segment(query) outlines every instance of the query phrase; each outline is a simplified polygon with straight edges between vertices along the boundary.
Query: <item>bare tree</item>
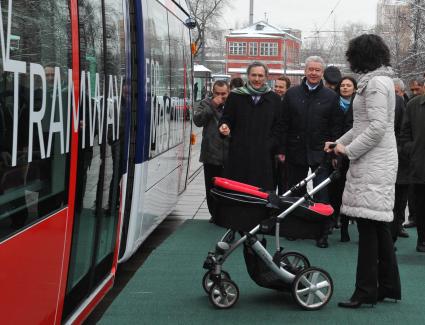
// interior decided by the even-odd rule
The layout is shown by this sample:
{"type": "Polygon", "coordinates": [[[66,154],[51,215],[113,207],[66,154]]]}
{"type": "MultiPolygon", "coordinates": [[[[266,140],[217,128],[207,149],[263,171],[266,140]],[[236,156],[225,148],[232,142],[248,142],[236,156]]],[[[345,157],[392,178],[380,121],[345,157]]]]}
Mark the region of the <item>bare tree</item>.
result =
{"type": "Polygon", "coordinates": [[[203,0],[189,0],[188,3],[191,14],[197,21],[197,27],[195,31],[194,40],[196,46],[196,50],[194,54],[194,57],[201,55],[201,60],[204,64],[205,58],[205,52],[206,34],[208,30],[213,28],[214,26],[222,16],[224,10],[229,3],[229,0],[211,0],[207,1],[203,0]]]}

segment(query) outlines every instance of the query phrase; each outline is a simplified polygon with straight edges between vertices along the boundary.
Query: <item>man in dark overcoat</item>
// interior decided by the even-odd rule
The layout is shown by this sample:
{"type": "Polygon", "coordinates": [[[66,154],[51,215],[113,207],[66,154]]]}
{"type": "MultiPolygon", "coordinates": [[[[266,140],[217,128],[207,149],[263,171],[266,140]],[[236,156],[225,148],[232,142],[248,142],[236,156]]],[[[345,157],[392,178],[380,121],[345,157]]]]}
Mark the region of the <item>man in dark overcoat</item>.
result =
{"type": "Polygon", "coordinates": [[[414,203],[416,213],[417,239],[416,251],[425,253],[425,167],[425,95],[421,95],[415,97],[409,101],[404,116],[400,138],[400,142],[403,147],[403,151],[410,158],[410,183],[413,185],[416,196],[414,203]]]}
{"type": "MultiPolygon", "coordinates": [[[[312,56],[306,59],[305,70],[305,76],[300,85],[290,88],[287,92],[283,101],[283,145],[284,155],[280,158],[286,161],[288,168],[288,187],[293,186],[307,176],[309,169],[315,170],[324,159],[323,147],[326,141],[334,141],[341,135],[344,122],[344,116],[339,106],[339,98],[335,91],[324,87],[322,79],[325,65],[323,59],[317,56],[312,56]]],[[[322,236],[317,241],[318,246],[324,248],[328,247],[327,236],[327,230],[323,230],[322,236]]],[[[317,185],[327,177],[329,172],[323,169],[315,179],[312,184],[317,185]]],[[[327,190],[323,189],[315,197],[318,201],[328,202],[327,190]]]]}
{"type": "Polygon", "coordinates": [[[396,95],[395,117],[394,120],[394,129],[397,143],[398,159],[398,167],[397,178],[395,186],[394,218],[392,222],[391,229],[394,243],[397,239],[397,237],[402,237],[407,238],[409,235],[402,225],[405,220],[405,212],[408,200],[409,180],[409,160],[403,151],[400,142],[400,135],[403,117],[405,110],[405,105],[403,97],[396,95]]]}
{"type": "Polygon", "coordinates": [[[222,118],[219,124],[219,128],[221,135],[230,137],[228,161],[224,171],[225,177],[269,190],[274,190],[273,167],[274,155],[278,153],[278,149],[280,134],[280,125],[281,101],[279,96],[275,94],[267,84],[268,70],[267,66],[260,62],[253,62],[247,68],[248,81],[245,86],[232,90],[225,104],[222,118]]]}

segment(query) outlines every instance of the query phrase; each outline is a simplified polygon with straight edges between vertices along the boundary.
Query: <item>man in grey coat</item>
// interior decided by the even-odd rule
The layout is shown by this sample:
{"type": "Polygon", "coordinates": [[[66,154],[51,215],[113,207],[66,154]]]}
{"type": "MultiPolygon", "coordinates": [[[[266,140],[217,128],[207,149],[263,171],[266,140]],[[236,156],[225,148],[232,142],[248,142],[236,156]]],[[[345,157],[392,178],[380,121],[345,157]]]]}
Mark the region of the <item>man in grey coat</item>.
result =
{"type": "Polygon", "coordinates": [[[229,93],[229,86],[225,81],[219,80],[213,84],[213,96],[204,99],[198,103],[194,110],[193,120],[196,126],[203,127],[200,160],[204,166],[204,173],[207,204],[211,217],[210,222],[214,222],[214,212],[215,214],[214,200],[210,194],[210,190],[213,186],[213,177],[221,177],[223,174],[224,163],[227,158],[228,148],[228,138],[221,136],[218,130],[218,123],[222,115],[223,107],[229,93]]]}

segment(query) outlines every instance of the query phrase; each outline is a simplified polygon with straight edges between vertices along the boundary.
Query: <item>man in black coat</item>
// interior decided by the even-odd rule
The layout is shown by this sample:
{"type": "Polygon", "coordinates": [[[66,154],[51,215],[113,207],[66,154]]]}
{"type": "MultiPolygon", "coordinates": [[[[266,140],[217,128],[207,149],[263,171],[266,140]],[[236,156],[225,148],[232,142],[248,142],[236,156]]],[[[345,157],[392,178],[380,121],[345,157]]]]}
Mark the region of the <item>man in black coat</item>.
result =
{"type": "MultiPolygon", "coordinates": [[[[323,59],[317,56],[312,56],[306,59],[305,76],[300,85],[290,88],[287,92],[283,101],[283,136],[282,143],[284,154],[280,157],[287,162],[288,170],[288,185],[291,187],[307,176],[309,168],[313,170],[317,168],[323,160],[324,156],[323,148],[326,141],[335,141],[342,133],[344,116],[339,107],[339,98],[335,91],[324,87],[322,79],[325,65],[323,59]]],[[[328,247],[326,230],[324,230],[321,237],[317,240],[317,245],[322,248],[328,247]]],[[[324,168],[315,179],[313,183],[315,187],[329,175],[324,168]]],[[[316,199],[323,202],[328,202],[327,190],[324,189],[316,195],[316,199]]]]}
{"type": "Polygon", "coordinates": [[[280,97],[273,92],[267,84],[268,70],[267,66],[260,62],[253,62],[247,68],[248,81],[245,86],[232,90],[225,104],[222,118],[219,124],[220,133],[224,136],[230,136],[229,153],[228,160],[224,172],[225,177],[272,191],[275,189],[275,182],[273,178],[273,165],[274,155],[278,153],[281,130],[281,102],[280,97]]]}
{"type": "Polygon", "coordinates": [[[403,147],[403,151],[410,159],[410,183],[413,185],[416,196],[414,203],[416,214],[417,236],[418,234],[416,250],[419,252],[425,252],[425,165],[425,95],[417,96],[410,100],[405,111],[400,138],[400,142],[403,147]]]}
{"type": "Polygon", "coordinates": [[[409,160],[403,152],[400,143],[400,135],[403,117],[405,110],[404,98],[396,94],[396,100],[394,124],[394,129],[397,143],[398,159],[398,167],[397,178],[395,186],[394,220],[391,225],[391,229],[394,243],[397,239],[397,237],[409,237],[409,235],[403,227],[402,225],[405,219],[405,212],[408,200],[409,180],[409,160]]]}

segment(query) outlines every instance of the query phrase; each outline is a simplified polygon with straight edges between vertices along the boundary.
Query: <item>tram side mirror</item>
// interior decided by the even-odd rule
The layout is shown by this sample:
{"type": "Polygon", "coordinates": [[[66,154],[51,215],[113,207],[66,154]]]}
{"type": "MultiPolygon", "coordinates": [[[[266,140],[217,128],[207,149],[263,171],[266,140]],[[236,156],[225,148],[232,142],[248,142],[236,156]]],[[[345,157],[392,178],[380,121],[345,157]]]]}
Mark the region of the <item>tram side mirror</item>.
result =
{"type": "Polygon", "coordinates": [[[186,19],[185,24],[189,29],[193,29],[197,26],[197,22],[196,21],[193,17],[188,17],[190,18],[186,19]]]}

